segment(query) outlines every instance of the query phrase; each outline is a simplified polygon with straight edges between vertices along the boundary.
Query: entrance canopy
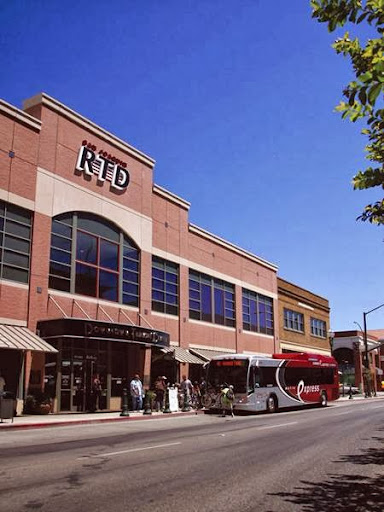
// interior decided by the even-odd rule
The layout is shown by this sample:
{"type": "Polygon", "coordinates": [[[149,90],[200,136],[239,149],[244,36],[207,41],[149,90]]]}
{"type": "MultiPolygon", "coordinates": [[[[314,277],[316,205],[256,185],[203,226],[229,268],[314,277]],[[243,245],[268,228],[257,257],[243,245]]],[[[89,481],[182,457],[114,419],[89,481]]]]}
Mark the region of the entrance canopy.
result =
{"type": "Polygon", "coordinates": [[[39,352],[52,353],[56,353],[57,350],[41,338],[26,327],[11,325],[0,324],[0,349],[26,350],[39,352]]]}
{"type": "Polygon", "coordinates": [[[171,355],[175,360],[181,363],[198,364],[203,365],[206,361],[192,354],[187,350],[181,347],[168,347],[166,348],[162,348],[161,350],[163,353],[171,355]]]}
{"type": "Polygon", "coordinates": [[[202,359],[204,363],[210,361],[213,357],[221,355],[229,355],[230,353],[218,350],[219,351],[204,349],[199,349],[193,348],[189,349],[195,354],[202,359]]]}

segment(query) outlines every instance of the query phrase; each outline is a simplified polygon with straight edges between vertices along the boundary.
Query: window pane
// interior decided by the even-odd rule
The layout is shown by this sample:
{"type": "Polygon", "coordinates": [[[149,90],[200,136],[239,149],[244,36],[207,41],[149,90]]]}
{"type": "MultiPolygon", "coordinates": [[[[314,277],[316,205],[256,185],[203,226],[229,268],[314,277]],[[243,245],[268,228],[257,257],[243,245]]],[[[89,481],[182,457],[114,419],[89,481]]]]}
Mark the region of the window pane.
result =
{"type": "Polygon", "coordinates": [[[100,239],[100,266],[106,268],[117,271],[118,269],[118,247],[116,244],[100,239]]]}
{"type": "Polygon", "coordinates": [[[60,223],[56,221],[52,221],[52,232],[66,237],[71,238],[72,234],[72,228],[66,225],[60,223]]]}
{"type": "Polygon", "coordinates": [[[153,294],[152,295],[154,300],[164,302],[165,300],[165,296],[164,292],[153,290],[153,294]]]}
{"type": "Polygon", "coordinates": [[[222,324],[224,324],[224,294],[223,290],[222,290],[215,288],[214,293],[215,315],[215,323],[222,324]]]}
{"type": "Polygon", "coordinates": [[[200,303],[196,301],[192,300],[190,300],[189,303],[189,308],[197,311],[200,311],[200,303]]]}
{"type": "Polygon", "coordinates": [[[29,271],[16,268],[13,268],[6,265],[4,265],[3,268],[3,273],[2,278],[7,279],[24,283],[28,283],[28,272],[29,271]]]}
{"type": "Polygon", "coordinates": [[[177,296],[168,294],[166,294],[166,301],[168,304],[175,305],[177,304],[177,296]]]}
{"type": "Polygon", "coordinates": [[[138,295],[138,286],[133,284],[124,282],[123,285],[123,292],[128,293],[135,295],[138,295]]]}
{"type": "Polygon", "coordinates": [[[29,225],[31,224],[31,213],[27,211],[17,207],[11,204],[7,204],[7,218],[10,219],[29,225]]]}
{"type": "Polygon", "coordinates": [[[3,257],[5,263],[8,263],[18,267],[29,268],[29,257],[24,255],[13,252],[12,251],[4,250],[3,257]]]}
{"type": "Polygon", "coordinates": [[[70,292],[70,281],[65,279],[61,279],[55,276],[50,276],[49,279],[49,288],[62,291],[70,292]]]}
{"type": "Polygon", "coordinates": [[[54,261],[70,265],[71,263],[71,254],[57,249],[51,248],[51,252],[50,257],[51,261],[54,261]]]}
{"type": "Polygon", "coordinates": [[[165,286],[164,282],[157,279],[152,279],[152,288],[155,290],[164,290],[165,288],[165,286]]]}
{"type": "Polygon", "coordinates": [[[54,262],[50,262],[50,274],[65,278],[70,279],[70,266],[66,265],[63,265],[59,263],[54,262]]]}
{"type": "Polygon", "coordinates": [[[51,240],[51,244],[53,247],[65,250],[69,252],[71,251],[71,241],[70,239],[55,235],[52,235],[51,240]]]}
{"type": "Polygon", "coordinates": [[[164,271],[157,268],[153,268],[152,271],[152,276],[156,278],[164,280],[164,271]]]}
{"type": "Polygon", "coordinates": [[[125,245],[124,244],[123,251],[123,256],[134,260],[138,260],[138,250],[132,247],[125,245]]]}
{"type": "Polygon", "coordinates": [[[124,268],[126,269],[135,270],[137,273],[139,269],[139,267],[138,262],[136,261],[129,260],[125,258],[124,257],[123,264],[124,268]]]}
{"type": "Polygon", "coordinates": [[[168,272],[166,274],[166,278],[167,282],[173,283],[177,284],[178,282],[178,276],[179,275],[168,272]]]}
{"type": "Polygon", "coordinates": [[[138,274],[132,271],[130,271],[124,270],[123,275],[124,282],[125,281],[129,281],[134,283],[138,283],[138,274]]]}
{"type": "Polygon", "coordinates": [[[101,237],[106,238],[112,241],[119,242],[120,233],[117,227],[103,219],[91,214],[79,213],[78,216],[78,228],[80,229],[101,237]]]}
{"type": "Polygon", "coordinates": [[[29,254],[29,248],[30,246],[29,241],[24,240],[6,235],[4,239],[4,247],[15,250],[21,252],[29,254]]]}
{"type": "Polygon", "coordinates": [[[81,294],[96,297],[96,292],[97,272],[95,268],[84,265],[80,263],[76,263],[76,269],[75,292],[81,294]]]}
{"type": "Polygon", "coordinates": [[[117,301],[118,297],[118,274],[113,273],[102,270],[100,270],[99,279],[99,297],[104,299],[113,301],[117,301]]]}
{"type": "Polygon", "coordinates": [[[177,295],[177,286],[173,284],[167,283],[166,286],[166,291],[173,294],[177,295]]]}
{"type": "Polygon", "coordinates": [[[123,294],[123,303],[127,305],[134,306],[138,306],[138,297],[133,295],[125,294],[123,294]]]}
{"type": "Polygon", "coordinates": [[[93,236],[81,232],[77,232],[77,252],[76,256],[78,260],[83,261],[88,263],[97,264],[97,239],[93,236]]]}
{"type": "Polygon", "coordinates": [[[211,287],[205,284],[203,284],[201,288],[202,288],[202,320],[210,322],[212,321],[212,314],[211,293],[211,287]]]}
{"type": "Polygon", "coordinates": [[[5,227],[5,231],[10,234],[16,235],[16,236],[30,240],[31,231],[30,227],[15,223],[11,221],[7,220],[6,223],[5,227]]]}

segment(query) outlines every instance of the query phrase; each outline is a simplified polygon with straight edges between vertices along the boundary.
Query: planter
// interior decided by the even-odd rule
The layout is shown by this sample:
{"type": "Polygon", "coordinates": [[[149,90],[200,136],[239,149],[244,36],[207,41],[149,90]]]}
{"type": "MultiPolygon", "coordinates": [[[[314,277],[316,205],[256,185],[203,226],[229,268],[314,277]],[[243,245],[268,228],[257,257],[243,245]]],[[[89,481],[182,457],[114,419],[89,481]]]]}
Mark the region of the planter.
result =
{"type": "Polygon", "coordinates": [[[50,413],[51,411],[51,404],[47,403],[49,404],[41,404],[37,405],[35,410],[36,412],[36,414],[45,415],[50,413]]]}

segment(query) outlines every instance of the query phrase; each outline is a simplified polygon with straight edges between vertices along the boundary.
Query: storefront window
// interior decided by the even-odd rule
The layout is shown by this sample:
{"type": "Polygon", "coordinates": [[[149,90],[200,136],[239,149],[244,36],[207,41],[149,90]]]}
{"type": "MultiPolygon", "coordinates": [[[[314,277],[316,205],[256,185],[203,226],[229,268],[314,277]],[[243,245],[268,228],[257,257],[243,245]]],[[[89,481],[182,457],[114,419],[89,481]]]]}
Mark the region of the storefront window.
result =
{"type": "Polygon", "coordinates": [[[152,310],[174,315],[178,315],[178,281],[179,267],[176,263],[170,262],[154,256],[152,259],[152,310]]]}
{"type": "Polygon", "coordinates": [[[138,249],[126,235],[111,223],[95,215],[80,213],[66,214],[55,217],[52,223],[49,287],[55,289],[90,296],[138,307],[139,299],[139,272],[140,254],[138,249]]]}

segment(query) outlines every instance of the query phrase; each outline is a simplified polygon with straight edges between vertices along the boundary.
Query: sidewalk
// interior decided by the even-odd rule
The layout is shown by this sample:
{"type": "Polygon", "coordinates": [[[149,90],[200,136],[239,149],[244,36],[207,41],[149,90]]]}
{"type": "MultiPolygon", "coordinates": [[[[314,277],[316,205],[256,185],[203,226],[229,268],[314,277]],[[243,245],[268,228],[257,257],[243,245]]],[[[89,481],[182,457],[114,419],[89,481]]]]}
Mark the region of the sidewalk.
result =
{"type": "Polygon", "coordinates": [[[202,411],[196,411],[192,410],[188,412],[183,412],[179,411],[170,413],[154,412],[150,415],[142,412],[137,412],[129,411],[129,416],[120,416],[120,412],[107,412],[85,413],[66,413],[42,415],[25,415],[14,417],[13,420],[9,419],[4,419],[0,424],[0,430],[31,429],[58,426],[63,426],[85,424],[92,424],[119,421],[152,420],[156,419],[158,420],[172,417],[196,415],[202,411]]]}

